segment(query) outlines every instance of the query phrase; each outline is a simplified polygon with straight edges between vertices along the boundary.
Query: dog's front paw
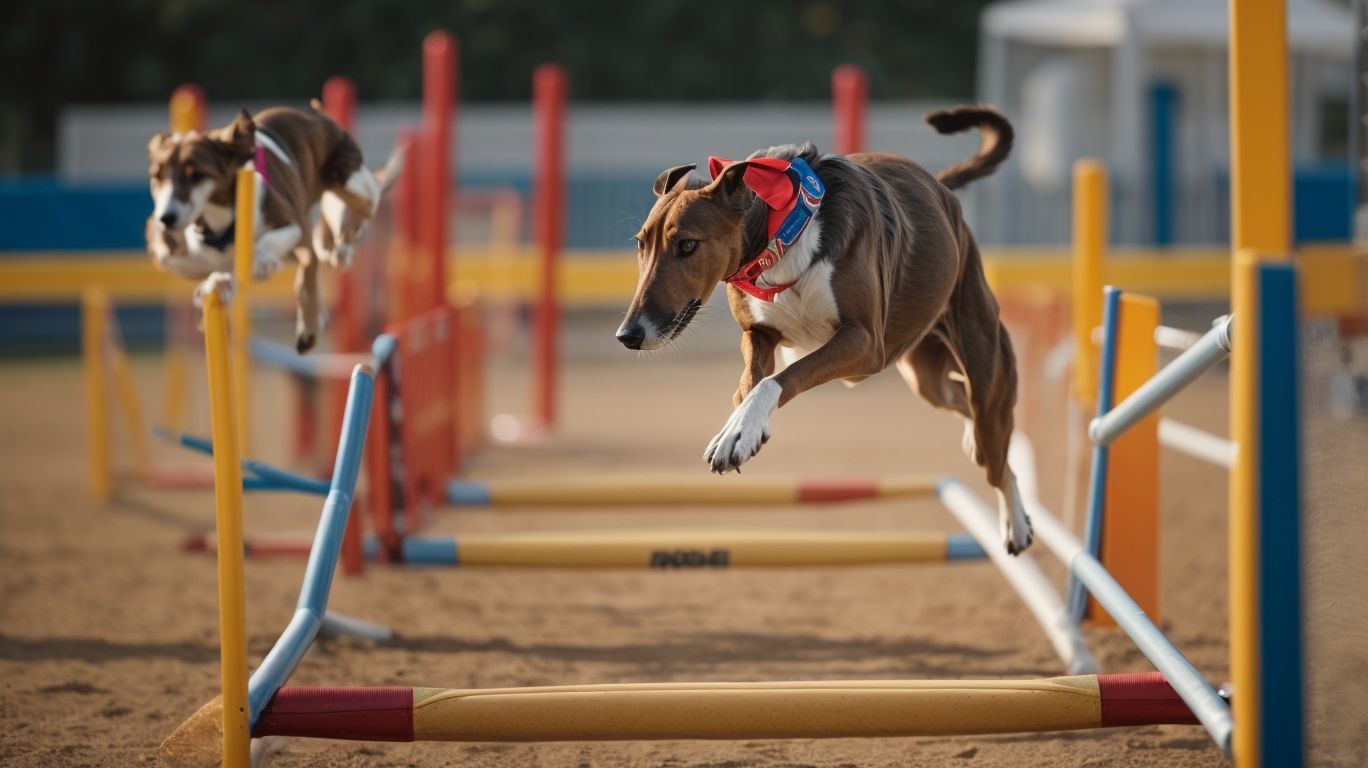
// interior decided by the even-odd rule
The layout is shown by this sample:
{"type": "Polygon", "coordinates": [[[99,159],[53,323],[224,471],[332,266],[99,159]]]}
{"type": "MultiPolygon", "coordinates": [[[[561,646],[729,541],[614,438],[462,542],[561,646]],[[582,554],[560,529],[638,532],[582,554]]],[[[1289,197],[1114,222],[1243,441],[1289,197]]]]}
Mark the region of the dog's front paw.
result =
{"type": "Polygon", "coordinates": [[[316,342],[316,335],[312,333],[301,333],[297,335],[296,344],[297,353],[301,355],[305,354],[315,346],[316,342]]]}
{"type": "Polygon", "coordinates": [[[351,243],[334,243],[333,249],[329,251],[320,253],[322,260],[331,266],[338,269],[345,269],[351,266],[354,256],[354,247],[351,243]]]}
{"type": "Polygon", "coordinates": [[[253,252],[252,269],[252,278],[256,281],[263,281],[268,279],[281,269],[282,263],[279,257],[273,253],[262,249],[258,249],[253,252]]]}
{"type": "Polygon", "coordinates": [[[713,472],[720,474],[735,470],[758,453],[761,447],[770,438],[769,417],[778,403],[781,389],[772,379],[766,378],[757,385],[734,411],[722,429],[709,443],[703,457],[713,472]]]}
{"type": "Polygon", "coordinates": [[[198,309],[203,309],[205,297],[211,293],[216,294],[221,304],[225,305],[231,301],[235,287],[233,274],[225,272],[214,272],[196,286],[193,296],[193,304],[198,309]]]}

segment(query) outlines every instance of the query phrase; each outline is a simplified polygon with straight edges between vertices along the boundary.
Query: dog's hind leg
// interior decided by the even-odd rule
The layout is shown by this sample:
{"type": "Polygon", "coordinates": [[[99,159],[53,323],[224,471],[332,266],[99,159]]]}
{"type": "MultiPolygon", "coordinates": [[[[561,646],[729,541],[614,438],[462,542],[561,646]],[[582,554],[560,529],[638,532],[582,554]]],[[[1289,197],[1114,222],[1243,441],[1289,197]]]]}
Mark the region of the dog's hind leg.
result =
{"type": "Polygon", "coordinates": [[[899,360],[897,366],[906,381],[933,406],[955,412],[966,419],[963,447],[968,458],[984,468],[989,482],[997,490],[999,497],[1000,527],[1007,552],[1016,554],[1026,549],[1032,541],[1032,531],[1015,476],[1007,463],[1007,450],[1012,432],[1016,385],[1015,365],[1009,339],[993,313],[990,318],[997,331],[975,334],[972,341],[960,344],[958,353],[938,328],[899,360]]]}
{"type": "Polygon", "coordinates": [[[304,354],[316,344],[321,325],[321,308],[318,289],[318,258],[310,248],[301,246],[294,251],[299,264],[295,277],[295,289],[297,304],[296,337],[296,349],[299,354],[304,354]]]}

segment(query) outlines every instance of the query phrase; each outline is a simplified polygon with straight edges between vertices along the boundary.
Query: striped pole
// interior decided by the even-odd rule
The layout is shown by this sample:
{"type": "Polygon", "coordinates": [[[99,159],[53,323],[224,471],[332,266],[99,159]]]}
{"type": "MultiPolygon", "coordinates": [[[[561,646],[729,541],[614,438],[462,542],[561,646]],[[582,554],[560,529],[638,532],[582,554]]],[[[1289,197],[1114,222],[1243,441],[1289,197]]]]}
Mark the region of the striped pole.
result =
{"type": "Polygon", "coordinates": [[[640,474],[636,475],[561,478],[542,480],[507,480],[480,482],[454,481],[447,485],[446,502],[458,506],[533,507],[637,506],[656,508],[663,506],[735,506],[817,504],[879,499],[927,497],[936,494],[936,480],[928,476],[908,476],[881,478],[805,478],[753,476],[722,481],[709,477],[640,474]]]}
{"type": "Polygon", "coordinates": [[[1285,659],[1265,654],[1300,648],[1297,468],[1295,421],[1296,401],[1273,402],[1274,395],[1295,393],[1296,362],[1282,350],[1265,350],[1264,331],[1283,335],[1290,324],[1295,338],[1295,301],[1262,305],[1263,264],[1288,263],[1292,242],[1286,8],[1283,0],[1230,0],[1230,86],[1233,348],[1231,357],[1230,425],[1237,453],[1230,479],[1230,612],[1231,674],[1240,697],[1232,756],[1240,768],[1301,765],[1305,757],[1299,653],[1285,659]],[[1270,425],[1261,424],[1261,416],[1278,416],[1278,410],[1291,415],[1293,434],[1287,434],[1281,419],[1270,425]],[[1292,544],[1265,539],[1262,535],[1277,528],[1291,534],[1292,544]],[[1291,461],[1265,465],[1263,459],[1277,455],[1291,453],[1291,461]],[[1266,443],[1272,437],[1290,442],[1287,448],[1266,443]],[[1298,670],[1268,679],[1280,667],[1298,670]],[[1270,495],[1270,483],[1282,490],[1270,495]],[[1279,579],[1281,587],[1269,593],[1279,579]]]}
{"type": "Polygon", "coordinates": [[[300,687],[281,690],[258,720],[254,735],[384,741],[512,742],[737,739],[795,739],[966,735],[1075,730],[1106,727],[1195,723],[1191,713],[1160,675],[1084,675],[1033,680],[956,680],[623,684],[465,690],[425,688],[300,687]]]}
{"type": "MultiPolygon", "coordinates": [[[[929,563],[981,559],[987,555],[973,537],[962,534],[893,531],[855,532],[744,529],[690,530],[649,529],[628,531],[501,533],[476,532],[451,536],[404,537],[398,551],[397,561],[408,565],[464,567],[646,568],[657,569],[823,567],[929,563]]],[[[244,551],[249,558],[304,558],[311,553],[311,540],[306,534],[284,533],[251,535],[244,540],[244,551]]],[[[218,546],[213,534],[197,534],[186,539],[181,547],[188,552],[212,552],[218,546]]],[[[372,561],[386,560],[390,553],[375,536],[365,540],[365,556],[372,561]]],[[[1087,671],[1091,661],[1069,668],[1073,671],[1087,671]]],[[[1068,664],[1083,656],[1074,652],[1065,659],[1068,664]]]]}
{"type": "Polygon", "coordinates": [[[239,462],[238,425],[233,392],[227,321],[223,300],[217,290],[209,290],[204,298],[204,326],[214,440],[219,447],[214,458],[217,539],[223,544],[218,551],[218,571],[223,740],[223,765],[227,768],[248,768],[250,764],[250,731],[247,692],[248,688],[241,505],[241,470],[239,462]]]}
{"type": "MultiPolygon", "coordinates": [[[[471,567],[607,568],[641,568],[664,569],[841,566],[939,562],[984,558],[984,552],[969,535],[931,532],[876,531],[872,532],[727,529],[629,530],[508,533],[477,532],[448,537],[405,537],[402,542],[402,561],[408,564],[471,567]]],[[[380,555],[378,544],[373,540],[367,544],[373,555],[380,555]]]]}

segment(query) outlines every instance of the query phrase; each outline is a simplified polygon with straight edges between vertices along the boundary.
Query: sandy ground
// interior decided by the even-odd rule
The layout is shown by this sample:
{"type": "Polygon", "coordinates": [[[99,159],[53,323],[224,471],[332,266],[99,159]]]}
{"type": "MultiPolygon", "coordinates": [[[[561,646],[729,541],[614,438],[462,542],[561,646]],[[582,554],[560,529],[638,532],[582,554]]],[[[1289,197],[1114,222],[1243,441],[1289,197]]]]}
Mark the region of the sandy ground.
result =
{"type": "MultiPolygon", "coordinates": [[[[487,687],[594,682],[1040,676],[1062,671],[1028,612],[989,564],[841,569],[691,572],[373,569],[360,579],[338,578],[333,608],[395,627],[399,639],[382,647],[347,641],[325,641],[297,672],[295,683],[487,687]]],[[[217,632],[213,561],[178,550],[183,536],[212,524],[212,497],[207,491],[157,491],[126,482],[115,504],[100,507],[85,500],[82,385],[75,360],[0,366],[0,735],[0,764],[34,766],[150,765],[160,740],[217,690],[217,632]]],[[[279,765],[656,766],[1216,766],[1225,762],[1198,726],[1171,726],[1048,735],[778,742],[688,742],[521,745],[290,743],[277,757],[279,765]]],[[[702,474],[701,450],[728,413],[738,365],[724,330],[720,340],[641,360],[607,348],[571,360],[565,373],[563,429],[546,445],[490,448],[475,464],[474,477],[491,478],[644,470],[702,474]]],[[[834,384],[806,394],[776,415],[773,440],[747,468],[747,474],[950,472],[985,486],[959,451],[960,424],[920,404],[891,372],[849,390],[834,384]]],[[[1170,456],[1164,460],[1163,624],[1199,668],[1215,682],[1226,677],[1225,480],[1221,471],[1170,456]]],[[[444,512],[433,523],[439,531],[710,525],[901,529],[954,527],[933,501],[796,510],[444,512]]],[[[291,614],[303,564],[279,560],[248,563],[249,645],[254,661],[264,654],[291,614]]],[[[283,461],[285,399],[279,378],[257,377],[256,454],[283,461]]],[[[247,530],[307,528],[319,509],[312,498],[250,497],[245,515],[247,530]]],[[[1224,430],[1224,379],[1218,374],[1178,400],[1169,411],[1215,432],[1224,430]]],[[[1107,671],[1144,671],[1149,666],[1121,634],[1089,629],[1096,653],[1107,671]]],[[[149,409],[159,404],[158,359],[138,358],[135,367],[149,409]]],[[[497,408],[521,403],[521,381],[506,369],[493,377],[497,408]]],[[[1059,467],[1057,434],[1043,436],[1041,466],[1059,467]]],[[[1062,477],[1048,470],[1041,483],[1056,504],[1062,477]]],[[[612,324],[594,316],[588,327],[607,336],[612,324]]]]}

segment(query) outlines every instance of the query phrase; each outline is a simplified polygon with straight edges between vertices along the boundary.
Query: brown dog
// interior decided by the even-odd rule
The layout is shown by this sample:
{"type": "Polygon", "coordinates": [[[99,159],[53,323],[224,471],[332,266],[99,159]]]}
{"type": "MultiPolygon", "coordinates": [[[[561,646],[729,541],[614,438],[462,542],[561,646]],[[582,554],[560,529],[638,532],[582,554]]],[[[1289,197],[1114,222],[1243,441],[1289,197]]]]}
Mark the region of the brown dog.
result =
{"type": "Polygon", "coordinates": [[[719,281],[727,280],[729,306],[742,330],[743,369],[732,415],[707,447],[704,458],[718,474],[740,468],[769,439],[771,412],[807,389],[838,379],[853,384],[894,364],[910,386],[934,406],[954,411],[967,420],[963,447],[999,492],[1001,527],[1007,550],[1015,554],[1029,546],[1032,530],[1007,459],[1016,393],[1015,356],[984,275],[980,254],[952,190],[992,172],[1009,154],[1013,133],[1007,119],[988,107],[961,107],[927,116],[941,134],[978,128],[983,135],[979,154],[934,176],[909,159],[889,154],[820,155],[813,145],[773,147],[734,164],[714,158],[714,180],[705,183],[692,176],[693,165],[667,169],[655,181],[656,202],[637,236],[640,282],[616,338],[631,349],[657,349],[680,334],[719,281]],[[784,200],[792,209],[808,206],[810,222],[781,217],[784,200]],[[774,175],[792,162],[792,182],[774,175]]]}
{"type": "Polygon", "coordinates": [[[257,174],[252,278],[263,279],[275,272],[287,258],[296,261],[297,349],[302,354],[314,345],[321,324],[317,272],[319,259],[340,268],[349,265],[353,246],[399,172],[400,152],[393,154],[385,168],[373,173],[365,167],[359,147],[343,129],[320,112],[283,107],[268,109],[252,117],[244,109],[227,128],[207,132],[159,133],[149,143],[151,193],[156,204],[146,227],[148,247],[158,267],[198,281],[214,272],[232,272],[237,170],[250,167],[257,174]],[[311,242],[305,239],[315,205],[322,210],[311,242]]]}

